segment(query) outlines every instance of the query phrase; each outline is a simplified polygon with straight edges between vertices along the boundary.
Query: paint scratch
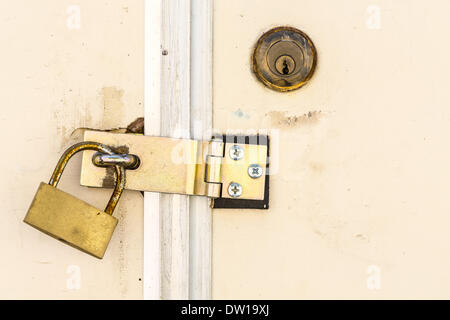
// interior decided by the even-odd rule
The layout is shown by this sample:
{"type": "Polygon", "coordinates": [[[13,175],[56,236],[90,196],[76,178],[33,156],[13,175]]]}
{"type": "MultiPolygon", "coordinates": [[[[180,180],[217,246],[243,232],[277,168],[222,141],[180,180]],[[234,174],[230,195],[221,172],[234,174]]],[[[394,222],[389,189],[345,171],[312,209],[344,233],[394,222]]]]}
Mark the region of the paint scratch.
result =
{"type": "Polygon", "coordinates": [[[269,116],[271,123],[272,127],[285,128],[301,127],[303,126],[315,124],[319,122],[324,115],[323,111],[310,111],[304,114],[300,115],[289,115],[284,110],[283,112],[277,111],[272,111],[267,114],[269,116]]]}

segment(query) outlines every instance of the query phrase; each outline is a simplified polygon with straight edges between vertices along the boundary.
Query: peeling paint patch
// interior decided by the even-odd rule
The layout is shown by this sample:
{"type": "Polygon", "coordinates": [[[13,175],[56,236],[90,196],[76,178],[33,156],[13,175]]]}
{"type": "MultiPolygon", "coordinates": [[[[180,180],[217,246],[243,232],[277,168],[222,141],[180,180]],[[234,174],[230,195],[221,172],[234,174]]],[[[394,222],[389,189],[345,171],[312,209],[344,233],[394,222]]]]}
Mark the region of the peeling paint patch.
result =
{"type": "Polygon", "coordinates": [[[356,233],[355,238],[360,240],[362,241],[369,242],[369,240],[367,236],[363,234],[357,234],[356,233]]]}
{"type": "Polygon", "coordinates": [[[100,94],[101,94],[103,106],[103,119],[102,123],[104,128],[110,127],[117,127],[118,122],[122,119],[124,104],[122,101],[122,98],[124,94],[123,90],[116,87],[103,87],[100,94]]]}
{"type": "Polygon", "coordinates": [[[144,119],[143,117],[139,117],[131,123],[125,128],[120,127],[116,128],[102,129],[104,130],[94,128],[84,127],[80,127],[75,129],[71,132],[70,137],[72,139],[78,140],[82,139],[83,136],[85,131],[97,131],[101,132],[124,133],[128,133],[143,134],[144,132],[144,119]]]}
{"type": "MultiPolygon", "coordinates": [[[[69,146],[75,143],[79,139],[79,135],[74,135],[74,128],[86,125],[92,123],[92,117],[89,111],[89,106],[87,102],[86,104],[80,95],[70,96],[68,99],[65,94],[63,98],[60,100],[63,105],[53,112],[53,118],[55,122],[56,135],[59,140],[58,143],[58,151],[64,150],[69,146]]],[[[68,92],[73,92],[70,88],[68,92]]]]}
{"type": "Polygon", "coordinates": [[[315,124],[319,122],[319,121],[325,114],[320,111],[311,111],[307,113],[300,115],[288,115],[287,112],[272,111],[267,114],[270,119],[272,127],[285,128],[301,127],[303,126],[315,124]]]}

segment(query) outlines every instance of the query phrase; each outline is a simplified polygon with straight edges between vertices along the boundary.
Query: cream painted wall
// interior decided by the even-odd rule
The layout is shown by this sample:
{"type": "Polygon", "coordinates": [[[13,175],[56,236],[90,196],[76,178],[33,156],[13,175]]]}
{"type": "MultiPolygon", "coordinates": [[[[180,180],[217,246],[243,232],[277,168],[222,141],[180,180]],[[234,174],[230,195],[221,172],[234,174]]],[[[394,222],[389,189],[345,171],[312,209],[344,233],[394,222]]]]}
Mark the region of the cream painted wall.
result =
{"type": "Polygon", "coordinates": [[[213,210],[213,297],[217,299],[240,298],[450,298],[450,202],[448,197],[450,176],[450,155],[448,148],[450,133],[450,91],[447,86],[450,67],[448,39],[450,2],[442,0],[429,4],[416,0],[339,1],[313,0],[246,1],[232,0],[216,0],[215,4],[214,63],[214,124],[216,131],[231,129],[274,129],[273,149],[279,159],[278,170],[271,178],[270,211],[236,210],[213,210]],[[280,94],[263,87],[251,74],[249,61],[252,47],[262,33],[276,25],[290,25],[305,31],[315,43],[319,56],[318,68],[310,84],[296,92],[280,94]],[[380,14],[379,29],[375,15],[378,7],[380,14]]]}
{"type": "MultiPolygon", "coordinates": [[[[447,15],[450,5],[447,1],[437,0],[430,7],[417,0],[340,1],[306,0],[255,1],[215,0],[214,70],[214,116],[216,132],[231,129],[272,129],[273,145],[278,170],[271,178],[271,209],[267,211],[214,210],[213,298],[449,298],[450,236],[448,232],[450,207],[446,195],[450,172],[446,144],[450,131],[450,93],[446,86],[446,76],[450,70],[449,49],[445,42],[449,25],[447,15]],[[252,47],[259,36],[271,27],[286,24],[300,28],[309,34],[320,52],[318,69],[310,84],[296,92],[285,94],[273,92],[259,84],[250,72],[249,59],[252,47]],[[380,9],[381,24],[378,30],[366,10],[373,4],[380,9]],[[366,283],[376,284],[379,269],[380,289],[369,290],[366,283]]],[[[139,192],[125,192],[114,215],[121,220],[104,259],[98,260],[62,244],[24,224],[22,220],[40,182],[48,179],[58,158],[65,148],[81,139],[80,127],[107,129],[125,126],[143,113],[143,0],[99,1],[78,0],[81,22],[78,30],[72,1],[45,0],[37,1],[19,0],[0,4],[0,39],[4,45],[1,53],[0,96],[3,105],[0,119],[6,157],[1,161],[5,175],[0,190],[3,220],[0,226],[1,249],[0,298],[142,298],[142,198],[139,192]]],[[[101,208],[106,204],[110,191],[79,187],[80,157],[70,162],[60,187],[101,208]]]]}
{"type": "MultiPolygon", "coordinates": [[[[75,129],[82,127],[105,129],[124,127],[143,114],[143,85],[144,13],[142,0],[88,1],[45,0],[37,1],[18,0],[0,3],[0,40],[3,44],[0,56],[0,100],[2,104],[0,120],[4,155],[1,161],[3,176],[0,192],[2,207],[2,222],[0,226],[0,242],[2,246],[0,262],[0,298],[61,298],[65,299],[142,298],[142,287],[143,199],[139,192],[125,192],[114,215],[120,220],[104,259],[99,260],[63,244],[25,225],[22,221],[40,182],[48,180],[59,157],[66,147],[81,140],[81,132],[75,129]],[[76,18],[80,9],[80,25],[76,18]]],[[[100,208],[104,207],[110,194],[108,190],[89,189],[79,186],[80,157],[76,157],[69,165],[60,185],[62,189],[100,208]]]]}

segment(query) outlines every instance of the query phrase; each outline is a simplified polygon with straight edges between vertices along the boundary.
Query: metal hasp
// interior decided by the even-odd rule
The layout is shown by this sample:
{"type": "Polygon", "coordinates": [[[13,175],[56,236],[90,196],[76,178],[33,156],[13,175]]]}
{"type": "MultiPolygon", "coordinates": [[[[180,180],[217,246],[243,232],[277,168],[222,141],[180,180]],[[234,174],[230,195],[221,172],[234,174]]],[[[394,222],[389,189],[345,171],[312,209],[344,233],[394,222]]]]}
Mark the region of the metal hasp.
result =
{"type": "MultiPolygon", "coordinates": [[[[99,141],[122,153],[132,154],[139,158],[139,167],[134,170],[127,170],[126,189],[155,192],[172,193],[211,197],[213,208],[226,207],[222,199],[239,205],[235,208],[256,208],[241,201],[249,201],[253,204],[258,203],[257,208],[268,209],[268,136],[216,136],[210,141],[202,141],[161,137],[94,131],[85,131],[84,140],[99,141]]],[[[80,183],[85,186],[96,187],[113,187],[113,174],[112,167],[103,168],[98,165],[99,154],[92,151],[85,151],[83,155],[80,183]]]]}
{"type": "Polygon", "coordinates": [[[242,157],[233,157],[235,146],[252,146],[257,148],[261,151],[260,158],[264,151],[266,159],[269,159],[269,137],[265,135],[242,136],[223,136],[222,138],[226,143],[227,149],[231,151],[227,160],[227,152],[225,156],[227,163],[234,162],[238,163],[242,161],[243,165],[240,167],[246,170],[239,170],[239,175],[241,175],[241,179],[236,179],[228,184],[227,191],[231,197],[223,197],[214,199],[213,208],[236,209],[269,209],[269,161],[263,162],[259,162],[253,161],[245,152],[245,148],[242,157]],[[245,185],[240,184],[242,180],[247,184],[253,180],[264,184],[264,197],[257,199],[247,199],[239,194],[245,192],[245,185]]]}
{"type": "Polygon", "coordinates": [[[272,29],[262,35],[257,42],[253,52],[252,59],[253,72],[262,83],[273,90],[284,92],[295,90],[301,87],[307,83],[313,75],[317,62],[317,53],[314,45],[311,39],[303,32],[292,27],[283,26],[272,29]]]}

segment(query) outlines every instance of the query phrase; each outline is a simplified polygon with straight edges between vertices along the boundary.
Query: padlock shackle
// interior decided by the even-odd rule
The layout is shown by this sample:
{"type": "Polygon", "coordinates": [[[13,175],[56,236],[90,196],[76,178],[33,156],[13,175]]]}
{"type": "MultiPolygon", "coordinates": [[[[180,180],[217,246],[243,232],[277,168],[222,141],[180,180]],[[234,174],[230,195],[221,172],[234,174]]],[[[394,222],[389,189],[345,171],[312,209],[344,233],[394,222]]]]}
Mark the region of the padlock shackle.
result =
{"type": "MultiPolygon", "coordinates": [[[[72,156],[81,151],[88,150],[92,150],[108,154],[110,155],[115,154],[109,147],[100,143],[90,141],[86,141],[74,145],[67,149],[61,157],[50,179],[48,184],[56,188],[60,180],[62,174],[68,162],[72,156]]],[[[125,187],[125,169],[121,166],[115,165],[115,188],[113,193],[105,209],[105,213],[112,215],[115,208],[125,187]]]]}

